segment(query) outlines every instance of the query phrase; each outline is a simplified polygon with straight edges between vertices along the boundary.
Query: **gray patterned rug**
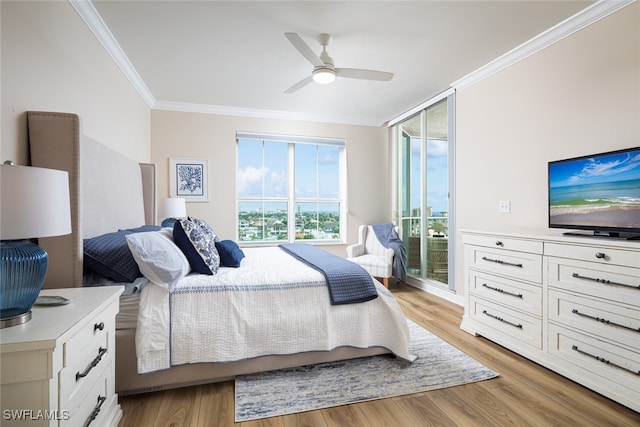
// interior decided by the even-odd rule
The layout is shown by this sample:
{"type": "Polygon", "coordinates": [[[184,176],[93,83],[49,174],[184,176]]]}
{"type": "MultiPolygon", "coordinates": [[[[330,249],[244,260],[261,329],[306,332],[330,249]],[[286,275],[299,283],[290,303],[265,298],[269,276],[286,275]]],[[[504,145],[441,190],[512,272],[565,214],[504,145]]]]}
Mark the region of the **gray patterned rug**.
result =
{"type": "Polygon", "coordinates": [[[240,376],[235,380],[235,421],[238,422],[308,411],[330,407],[439,389],[494,378],[497,374],[433,334],[408,319],[411,337],[410,352],[419,358],[411,363],[384,355],[327,363],[240,376]]]}

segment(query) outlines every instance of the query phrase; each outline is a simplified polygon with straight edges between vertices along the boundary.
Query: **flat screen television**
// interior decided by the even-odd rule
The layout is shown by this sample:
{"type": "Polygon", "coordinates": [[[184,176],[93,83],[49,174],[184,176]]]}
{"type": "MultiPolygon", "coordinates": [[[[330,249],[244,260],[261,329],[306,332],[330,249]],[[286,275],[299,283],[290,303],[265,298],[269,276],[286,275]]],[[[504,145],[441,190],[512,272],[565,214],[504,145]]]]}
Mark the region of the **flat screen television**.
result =
{"type": "Polygon", "coordinates": [[[549,162],[548,167],[548,224],[550,228],[557,228],[587,231],[590,233],[568,232],[564,234],[633,239],[640,238],[640,146],[621,150],[549,162]]]}

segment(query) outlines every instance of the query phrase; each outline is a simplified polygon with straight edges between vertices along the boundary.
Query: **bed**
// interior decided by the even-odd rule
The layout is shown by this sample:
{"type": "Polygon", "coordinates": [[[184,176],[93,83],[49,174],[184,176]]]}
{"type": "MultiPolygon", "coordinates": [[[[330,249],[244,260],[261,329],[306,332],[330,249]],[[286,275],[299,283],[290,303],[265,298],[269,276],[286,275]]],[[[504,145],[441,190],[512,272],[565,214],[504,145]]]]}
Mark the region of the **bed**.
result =
{"type": "MultiPolygon", "coordinates": [[[[213,276],[191,273],[166,286],[158,286],[144,277],[126,283],[116,324],[116,391],[124,395],[226,380],[241,374],[388,353],[407,359],[413,358],[408,352],[408,333],[402,312],[390,293],[379,282],[372,280],[378,297],[363,303],[333,305],[327,297],[326,284],[319,284],[323,274],[279,248],[245,248],[240,268],[223,267],[213,276]],[[292,276],[283,278],[288,287],[297,282],[292,297],[274,300],[281,289],[272,290],[272,279],[243,282],[243,274],[249,268],[264,270],[275,263],[270,257],[276,257],[287,268],[276,268],[292,276]],[[322,321],[330,332],[318,349],[305,350],[286,340],[301,334],[301,340],[319,336],[318,332],[304,327],[309,318],[324,316],[320,310],[330,311],[322,321]],[[221,345],[220,333],[230,335],[223,338],[230,341],[231,353],[213,361],[198,353],[204,350],[216,352],[221,345]],[[200,324],[180,330],[180,316],[199,319],[200,324]],[[196,335],[196,340],[184,344],[185,351],[171,341],[161,343],[169,337],[186,342],[188,335],[196,335]],[[204,287],[226,297],[222,303],[209,294],[206,301],[200,293],[204,287]],[[275,317],[268,307],[277,307],[288,315],[282,319],[275,317]],[[242,345],[234,345],[234,339],[258,334],[242,345]],[[239,287],[251,290],[240,297],[228,291],[239,287]],[[264,324],[275,339],[258,341],[264,334],[264,324]],[[223,331],[198,330],[214,323],[223,331]],[[259,295],[260,304],[248,299],[247,295],[259,295]],[[213,320],[208,318],[212,312],[225,314],[213,320]],[[260,314],[254,319],[248,319],[248,311],[260,314]],[[158,311],[170,317],[158,321],[158,311]],[[155,335],[145,341],[140,336],[155,335]],[[286,299],[295,303],[285,306],[286,299]]],[[[76,114],[48,112],[27,112],[31,165],[69,171],[70,180],[72,233],[66,236],[41,239],[40,244],[49,253],[49,267],[45,288],[81,287],[95,284],[94,273],[88,274],[89,258],[83,254],[83,242],[120,230],[136,230],[142,233],[162,233],[168,230],[144,229],[140,226],[156,224],[155,164],[135,162],[82,134],[80,118],[76,114]]]]}

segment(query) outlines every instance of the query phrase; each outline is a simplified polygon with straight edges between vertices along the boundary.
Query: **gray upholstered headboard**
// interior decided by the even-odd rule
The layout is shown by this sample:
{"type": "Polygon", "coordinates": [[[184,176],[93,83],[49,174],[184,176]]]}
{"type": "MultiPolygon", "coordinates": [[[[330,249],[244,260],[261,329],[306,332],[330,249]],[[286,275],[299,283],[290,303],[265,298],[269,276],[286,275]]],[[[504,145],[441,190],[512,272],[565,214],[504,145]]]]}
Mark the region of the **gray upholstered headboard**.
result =
{"type": "Polygon", "coordinates": [[[82,247],[83,239],[126,228],[131,228],[146,224],[154,224],[156,219],[155,164],[138,163],[83,135],[81,131],[80,119],[76,114],[47,112],[28,112],[27,117],[31,165],[62,170],[69,172],[72,231],[70,235],[40,239],[40,245],[49,253],[49,266],[44,288],[81,287],[83,271],[82,258],[82,247]]]}

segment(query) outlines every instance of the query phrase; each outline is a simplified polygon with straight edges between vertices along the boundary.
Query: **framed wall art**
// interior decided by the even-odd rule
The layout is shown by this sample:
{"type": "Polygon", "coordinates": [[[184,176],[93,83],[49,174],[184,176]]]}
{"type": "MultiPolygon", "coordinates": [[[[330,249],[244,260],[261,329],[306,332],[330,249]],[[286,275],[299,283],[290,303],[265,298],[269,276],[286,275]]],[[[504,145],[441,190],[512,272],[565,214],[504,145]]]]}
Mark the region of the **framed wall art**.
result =
{"type": "Polygon", "coordinates": [[[180,197],[184,198],[186,202],[206,202],[209,200],[208,191],[208,159],[186,158],[170,158],[170,197],[180,197]]]}

